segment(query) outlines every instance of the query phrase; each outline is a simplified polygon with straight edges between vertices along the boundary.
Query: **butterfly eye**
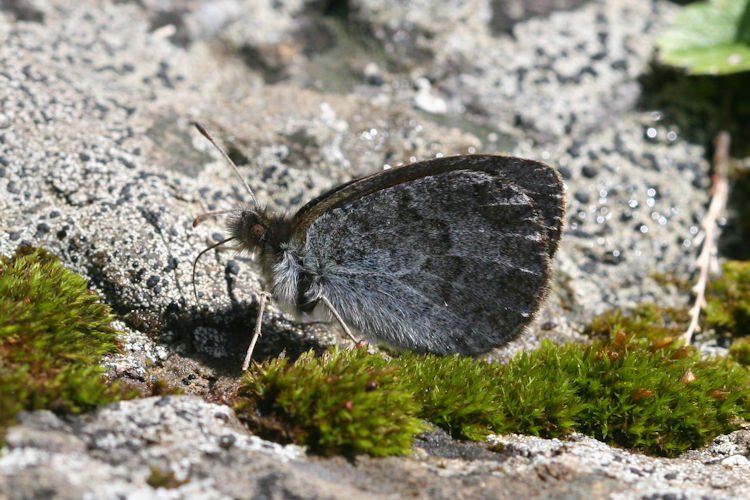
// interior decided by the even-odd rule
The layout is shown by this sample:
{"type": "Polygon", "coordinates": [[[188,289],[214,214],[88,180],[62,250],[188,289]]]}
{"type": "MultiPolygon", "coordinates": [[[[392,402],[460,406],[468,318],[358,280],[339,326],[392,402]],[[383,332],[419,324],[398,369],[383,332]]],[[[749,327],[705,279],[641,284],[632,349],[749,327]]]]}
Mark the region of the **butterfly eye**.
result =
{"type": "Polygon", "coordinates": [[[250,231],[252,235],[259,239],[263,236],[266,230],[265,226],[261,224],[255,224],[251,227],[250,231]]]}

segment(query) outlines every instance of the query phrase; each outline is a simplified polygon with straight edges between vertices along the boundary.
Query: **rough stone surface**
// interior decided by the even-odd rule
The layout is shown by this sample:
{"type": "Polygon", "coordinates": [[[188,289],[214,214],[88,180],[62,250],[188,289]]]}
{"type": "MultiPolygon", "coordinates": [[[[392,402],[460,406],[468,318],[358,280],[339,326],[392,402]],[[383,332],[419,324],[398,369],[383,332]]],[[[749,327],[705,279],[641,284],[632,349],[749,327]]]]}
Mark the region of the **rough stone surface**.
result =
{"type": "MultiPolygon", "coordinates": [[[[568,223],[555,264],[558,271],[548,303],[527,335],[491,356],[501,360],[546,338],[576,340],[583,324],[603,310],[646,302],[686,304],[686,292],[656,282],[655,274],[689,278],[695,256],[694,239],[707,202],[708,168],[703,145],[690,144],[656,112],[639,109],[639,77],[649,69],[655,38],[673,16],[675,6],[661,1],[560,2],[434,1],[269,2],[158,0],[135,2],[38,0],[0,2],[0,250],[6,256],[22,243],[44,246],[88,279],[120,316],[124,351],[104,361],[111,375],[144,387],[161,378],[199,396],[236,381],[263,283],[251,256],[211,250],[197,263],[198,304],[193,297],[191,265],[200,250],[224,238],[222,222],[211,220],[194,229],[191,220],[204,211],[227,209],[250,199],[216,152],[190,127],[191,120],[203,120],[234,159],[259,198],[273,209],[290,211],[329,187],[388,165],[445,154],[502,152],[546,161],[561,171],[568,189],[568,223]]],[[[505,447],[497,453],[475,444],[456,443],[438,433],[427,435],[410,458],[318,459],[246,436],[229,410],[188,397],[125,402],[77,419],[63,420],[43,412],[27,416],[7,434],[8,446],[0,452],[0,496],[115,497],[354,497],[391,496],[516,498],[520,497],[717,498],[741,497],[749,488],[747,433],[735,433],[675,461],[633,455],[581,437],[562,442],[510,436],[497,438],[505,447]],[[174,489],[154,489],[145,482],[153,466],[190,481],[174,489]]],[[[295,318],[272,303],[264,319],[259,357],[323,348],[340,337],[325,323],[295,318]]]]}
{"type": "Polygon", "coordinates": [[[379,459],[360,457],[354,461],[308,457],[297,445],[280,446],[246,434],[230,409],[192,397],[166,396],[116,403],[83,417],[61,419],[46,410],[20,416],[20,423],[8,430],[6,447],[0,457],[0,491],[8,498],[35,498],[52,494],[56,498],[289,498],[383,498],[406,497],[437,498],[666,498],[741,498],[749,490],[750,482],[747,472],[748,430],[721,437],[706,450],[689,457],[669,460],[652,458],[609,447],[593,439],[578,434],[561,441],[514,435],[490,437],[491,448],[474,443],[456,443],[440,431],[429,432],[417,442],[411,457],[379,459]],[[167,485],[157,484],[168,479],[167,485]]]}

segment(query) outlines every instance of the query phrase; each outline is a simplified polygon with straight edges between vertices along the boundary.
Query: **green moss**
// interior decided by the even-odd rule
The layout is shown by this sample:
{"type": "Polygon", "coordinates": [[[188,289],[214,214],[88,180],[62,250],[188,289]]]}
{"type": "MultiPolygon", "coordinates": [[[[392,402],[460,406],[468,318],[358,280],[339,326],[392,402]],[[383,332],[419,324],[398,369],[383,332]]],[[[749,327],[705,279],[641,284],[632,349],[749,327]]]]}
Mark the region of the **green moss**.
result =
{"type": "Polygon", "coordinates": [[[501,417],[497,411],[497,378],[496,373],[499,366],[457,355],[445,358],[405,353],[396,362],[399,368],[398,374],[413,391],[413,396],[420,408],[419,413],[420,417],[442,428],[455,437],[478,440],[483,438],[496,427],[501,417]]]}
{"type": "Polygon", "coordinates": [[[531,354],[524,354],[517,357],[508,365],[491,364],[480,360],[456,356],[447,358],[406,354],[397,361],[400,366],[399,373],[414,390],[414,395],[421,408],[419,416],[442,428],[453,436],[459,438],[482,439],[489,433],[522,432],[535,435],[552,436],[562,435],[571,430],[574,420],[573,416],[579,408],[567,381],[558,378],[552,379],[537,376],[540,361],[531,354]]]}
{"type": "Polygon", "coordinates": [[[577,364],[577,356],[559,356],[559,346],[546,342],[541,349],[519,355],[506,365],[490,364],[480,360],[458,357],[444,358],[407,354],[397,361],[401,366],[401,374],[407,378],[421,407],[420,416],[442,428],[455,437],[481,439],[491,432],[499,433],[516,432],[552,437],[564,435],[575,428],[575,416],[582,406],[560,366],[561,362],[577,364]]]}
{"type": "Polygon", "coordinates": [[[83,278],[65,269],[56,258],[44,251],[21,247],[12,258],[0,257],[0,428],[11,424],[20,410],[50,409],[64,413],[78,413],[133,394],[117,385],[107,385],[98,363],[101,357],[116,350],[116,332],[109,326],[113,317],[108,307],[98,302],[98,297],[87,289],[87,283],[83,278]]]}
{"type": "Polygon", "coordinates": [[[730,347],[730,353],[731,357],[739,363],[746,366],[750,366],[750,337],[745,337],[734,340],[730,347]]]}
{"type": "Polygon", "coordinates": [[[146,480],[148,485],[155,489],[159,488],[174,489],[190,482],[190,478],[188,477],[183,480],[178,480],[173,471],[165,472],[159,467],[155,466],[151,466],[149,476],[146,480]]]}
{"type": "Polygon", "coordinates": [[[674,272],[665,273],[655,272],[648,275],[659,285],[664,288],[671,287],[675,287],[681,290],[687,290],[691,288],[692,284],[689,279],[674,272]]]}
{"type": "Polygon", "coordinates": [[[679,338],[687,328],[689,320],[687,308],[670,308],[662,307],[652,304],[639,304],[631,313],[625,313],[620,310],[612,310],[598,316],[584,329],[584,333],[600,340],[607,340],[618,331],[622,330],[641,338],[653,340],[665,339],[669,340],[679,338]]]}
{"type": "Polygon", "coordinates": [[[492,431],[496,433],[522,433],[548,437],[557,437],[564,436],[576,430],[582,407],[582,402],[576,393],[575,374],[579,368],[583,346],[576,344],[562,346],[549,342],[543,342],[542,346],[534,351],[519,353],[510,363],[499,367],[497,376],[498,407],[504,417],[492,431]]]}
{"type": "Polygon", "coordinates": [[[620,331],[607,340],[585,345],[572,343],[562,346],[546,341],[536,350],[519,354],[505,366],[457,356],[445,358],[408,354],[389,362],[360,350],[344,352],[334,351],[322,360],[309,353],[293,364],[283,360],[264,365],[248,379],[243,393],[247,398],[237,408],[243,419],[261,436],[305,444],[322,454],[364,452],[379,455],[406,452],[419,426],[413,417],[427,420],[459,438],[481,439],[489,433],[520,433],[559,438],[573,432],[582,432],[611,444],[667,457],[704,445],[718,435],[737,429],[744,420],[750,419],[750,371],[728,359],[702,360],[693,349],[665,339],[650,340],[620,331]]]}
{"type": "Polygon", "coordinates": [[[334,350],[317,359],[312,351],[303,354],[295,363],[289,363],[287,359],[277,359],[262,365],[248,375],[239,394],[241,400],[235,407],[238,416],[261,436],[283,442],[295,442],[307,445],[312,452],[324,455],[365,453],[378,456],[409,453],[413,437],[423,430],[423,425],[415,416],[417,408],[408,389],[397,375],[397,367],[388,365],[380,356],[367,354],[366,349],[360,348],[348,351],[334,350]]]}
{"type": "Polygon", "coordinates": [[[742,336],[750,334],[750,262],[742,261],[726,261],[722,267],[722,276],[710,282],[707,291],[706,321],[709,326],[714,328],[719,332],[729,336],[742,336]]]}
{"type": "MultiPolygon", "coordinates": [[[[350,426],[366,429],[387,423],[389,412],[410,425],[400,435],[399,446],[390,448],[403,454],[417,429],[412,417],[427,420],[455,437],[478,440],[490,433],[518,433],[559,438],[577,431],[614,445],[662,456],[674,456],[707,443],[716,436],[737,429],[750,418],[750,371],[731,359],[702,359],[695,349],[678,341],[688,324],[687,308],[666,308],[644,303],[627,314],[616,310],[597,317],[585,330],[596,340],[589,345],[576,344],[558,345],[545,341],[538,350],[521,353],[504,366],[458,356],[444,358],[407,353],[388,362],[359,350],[349,354],[336,351],[326,359],[316,361],[310,354],[294,365],[283,362],[264,366],[259,374],[250,379],[252,398],[242,407],[249,423],[266,437],[283,436],[286,440],[308,444],[324,453],[373,451],[354,444],[355,439],[341,432],[342,421],[336,412],[356,395],[362,408],[380,407],[386,412],[373,414],[374,423],[370,423],[371,412],[348,413],[350,426]],[[364,380],[376,373],[387,373],[390,381],[399,393],[399,413],[367,399],[369,393],[361,391],[364,380]],[[332,445],[321,445],[326,433],[333,432],[332,445]]],[[[708,299],[714,302],[712,319],[721,318],[726,328],[739,328],[750,322],[745,293],[745,283],[750,282],[750,269],[740,263],[727,263],[723,280],[715,281],[708,299]]],[[[735,360],[747,364],[750,360],[750,342],[736,342],[731,351],[735,360]]],[[[393,434],[400,424],[393,420],[393,434]]],[[[382,448],[376,454],[392,453],[382,448]]]]}
{"type": "Polygon", "coordinates": [[[658,455],[672,456],[707,443],[717,435],[736,429],[739,421],[750,417],[750,372],[727,360],[702,361],[696,353],[677,344],[651,341],[620,333],[611,340],[590,345],[570,344],[561,346],[545,341],[539,349],[520,354],[507,365],[489,365],[480,361],[457,358],[442,359],[428,356],[420,362],[412,356],[399,360],[414,388],[417,400],[423,405],[420,415],[453,434],[475,438],[486,430],[498,433],[512,432],[558,438],[574,431],[584,433],[609,443],[658,455]],[[467,428],[471,432],[455,432],[467,428]]]}
{"type": "Polygon", "coordinates": [[[611,341],[584,347],[570,345],[560,348],[563,358],[569,352],[580,358],[579,366],[570,366],[564,372],[571,380],[583,408],[579,414],[576,430],[610,443],[659,455],[672,456],[707,443],[716,436],[737,429],[740,420],[750,418],[750,372],[730,360],[702,360],[693,349],[683,347],[678,343],[654,342],[619,332],[611,341]]]}

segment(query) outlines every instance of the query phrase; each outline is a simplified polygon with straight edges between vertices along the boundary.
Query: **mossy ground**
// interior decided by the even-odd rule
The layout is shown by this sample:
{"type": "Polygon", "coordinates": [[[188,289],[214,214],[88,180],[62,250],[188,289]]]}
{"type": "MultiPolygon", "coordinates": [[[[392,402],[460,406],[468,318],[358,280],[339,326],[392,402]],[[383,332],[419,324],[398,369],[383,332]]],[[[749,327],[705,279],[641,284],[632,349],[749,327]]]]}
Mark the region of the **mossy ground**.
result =
{"type": "MultiPolygon", "coordinates": [[[[739,363],[747,364],[750,348],[747,342],[736,343],[732,350],[733,359],[703,359],[692,349],[674,341],[685,326],[685,311],[644,304],[628,316],[618,312],[596,318],[587,330],[597,339],[588,345],[543,343],[539,349],[520,354],[504,366],[457,356],[444,358],[407,353],[390,361],[361,349],[332,351],[319,358],[310,351],[296,360],[278,359],[254,367],[235,399],[237,413],[258,435],[284,442],[297,442],[322,455],[367,453],[373,455],[409,454],[413,438],[424,430],[424,420],[438,426],[457,438],[481,440],[489,433],[522,433],[557,438],[578,431],[619,446],[668,457],[702,445],[750,420],[750,371],[739,363]]],[[[46,252],[24,249],[0,262],[0,425],[9,425],[18,411],[49,408],[59,412],[76,413],[134,394],[105,382],[97,360],[116,349],[111,312],[88,291],[84,279],[68,271],[46,252]]],[[[708,296],[719,305],[706,318],[735,335],[746,323],[750,272],[738,265],[725,274],[731,283],[714,282],[708,296]]]]}
{"type": "Polygon", "coordinates": [[[728,261],[723,264],[721,276],[717,279],[712,280],[709,284],[706,295],[707,304],[705,314],[705,321],[706,327],[714,329],[722,338],[730,344],[730,356],[738,362],[746,366],[750,366],[750,261],[728,261]]]}
{"type": "Polygon", "coordinates": [[[742,261],[728,261],[723,264],[721,277],[710,282],[707,290],[706,321],[708,325],[724,336],[736,338],[750,334],[750,262],[742,261]]]}
{"type": "Polygon", "coordinates": [[[584,334],[600,340],[606,340],[615,332],[622,330],[653,341],[667,341],[678,338],[687,329],[689,322],[688,308],[667,308],[658,306],[654,304],[641,304],[635,307],[633,311],[626,313],[620,310],[614,310],[595,317],[592,321],[584,330],[584,334]]]}
{"type": "MultiPolygon", "coordinates": [[[[409,453],[412,438],[421,431],[418,420],[428,421],[458,438],[480,440],[490,433],[519,433],[558,438],[577,431],[611,444],[661,456],[674,456],[710,442],[716,436],[740,428],[750,420],[750,368],[750,342],[747,337],[734,341],[729,358],[704,359],[694,349],[677,341],[689,323],[687,308],[666,308],[644,303],[628,314],[616,310],[595,318],[585,331],[595,340],[588,345],[543,343],[539,349],[519,354],[505,366],[457,356],[444,358],[407,353],[386,363],[379,355],[369,355],[363,350],[335,351],[319,359],[308,353],[295,363],[284,360],[262,364],[246,381],[237,406],[241,418],[264,437],[307,445],[317,453],[368,453],[376,455],[409,453]]],[[[750,266],[743,262],[725,264],[724,276],[710,285],[705,325],[732,336],[746,335],[750,326],[750,266]]]]}
{"type": "Polygon", "coordinates": [[[50,409],[62,413],[79,413],[112,401],[133,396],[133,391],[126,390],[117,384],[106,384],[99,361],[103,355],[116,351],[116,332],[110,326],[113,316],[108,307],[98,302],[98,297],[88,289],[86,281],[80,276],[64,268],[56,258],[44,251],[21,247],[13,257],[0,257],[0,429],[13,423],[15,415],[22,410],[50,409]]]}
{"type": "Polygon", "coordinates": [[[652,304],[642,304],[629,313],[614,311],[595,318],[585,331],[595,340],[589,345],[576,344],[558,345],[545,341],[538,350],[521,353],[504,366],[458,356],[444,358],[407,353],[386,363],[379,355],[369,355],[363,350],[335,351],[319,359],[308,353],[295,363],[285,360],[269,362],[257,368],[245,383],[237,407],[241,417],[266,438],[310,445],[311,450],[322,454],[345,453],[395,454],[409,452],[412,438],[421,431],[418,420],[429,421],[458,438],[478,440],[490,433],[521,433],[557,438],[576,431],[611,444],[661,456],[674,456],[710,442],[715,436],[740,428],[750,420],[750,368],[750,337],[742,337],[750,331],[750,264],[743,262],[728,262],[721,278],[711,282],[704,325],[736,339],[729,358],[704,359],[693,348],[678,341],[689,321],[687,308],[665,308],[652,304]]]}
{"type": "Polygon", "coordinates": [[[306,445],[314,452],[324,455],[366,453],[377,456],[403,454],[410,450],[413,437],[426,429],[417,417],[417,405],[403,379],[397,375],[397,368],[386,363],[382,357],[368,354],[364,348],[345,352],[335,348],[321,357],[315,357],[313,351],[306,352],[292,364],[286,359],[277,359],[257,367],[248,376],[235,409],[239,417],[246,422],[261,436],[283,442],[295,442],[306,445]]]}
{"type": "Polygon", "coordinates": [[[520,354],[505,366],[457,356],[445,358],[408,354],[386,363],[377,355],[368,355],[364,350],[334,351],[326,357],[314,358],[311,352],[293,364],[285,360],[265,363],[249,377],[237,408],[241,418],[267,438],[308,444],[317,453],[368,453],[378,455],[409,452],[411,440],[421,429],[416,419],[428,420],[458,438],[482,439],[489,433],[521,433],[558,438],[579,431],[614,445],[668,457],[705,444],[718,435],[735,430],[750,417],[750,370],[728,359],[704,360],[693,350],[671,340],[651,340],[618,331],[607,340],[584,344],[559,345],[544,341],[540,349],[520,354]]]}

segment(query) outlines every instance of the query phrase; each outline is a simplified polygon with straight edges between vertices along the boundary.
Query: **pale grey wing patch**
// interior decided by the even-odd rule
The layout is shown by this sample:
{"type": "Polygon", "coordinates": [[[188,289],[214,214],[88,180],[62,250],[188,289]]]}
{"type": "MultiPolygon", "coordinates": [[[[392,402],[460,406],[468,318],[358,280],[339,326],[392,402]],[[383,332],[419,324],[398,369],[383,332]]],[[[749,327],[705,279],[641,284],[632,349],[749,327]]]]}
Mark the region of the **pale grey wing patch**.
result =
{"type": "Polygon", "coordinates": [[[345,320],[366,334],[401,348],[447,354],[453,352],[472,354],[483,352],[513,337],[531,319],[545,293],[550,271],[545,225],[533,201],[523,190],[488,172],[455,171],[419,179],[382,190],[325,213],[312,224],[307,233],[307,243],[300,255],[303,271],[309,278],[311,300],[321,293],[328,297],[345,320]]]}
{"type": "MultiPolygon", "coordinates": [[[[480,303],[486,300],[480,293],[480,288],[472,284],[463,283],[452,277],[436,273],[429,269],[438,269],[447,270],[462,265],[466,260],[466,256],[428,256],[428,261],[417,262],[415,266],[387,274],[377,271],[354,271],[344,268],[334,269],[328,268],[330,274],[340,276],[346,276],[350,279],[359,279],[364,284],[376,282],[382,283],[387,280],[394,280],[403,283],[397,288],[402,291],[405,287],[411,290],[416,294],[421,294],[426,300],[433,301],[438,297],[447,305],[457,302],[462,304],[473,303],[480,303]],[[436,293],[428,297],[419,289],[413,285],[419,278],[427,278],[440,285],[444,293],[436,293]]],[[[492,263],[485,259],[471,259],[481,264],[498,264],[506,269],[506,276],[512,274],[522,282],[529,279],[533,280],[542,277],[543,270],[515,267],[511,266],[507,263],[492,263]]],[[[502,295],[497,297],[495,305],[520,314],[529,314],[533,312],[529,307],[530,296],[521,302],[517,300],[518,294],[512,297],[502,295]]],[[[387,295],[396,298],[391,293],[387,295]]]]}
{"type": "Polygon", "coordinates": [[[524,190],[534,201],[545,222],[545,227],[549,241],[547,246],[550,258],[554,256],[560,241],[565,213],[565,197],[563,193],[563,185],[561,177],[556,171],[541,163],[515,159],[504,168],[503,172],[524,190]]]}
{"type": "Polygon", "coordinates": [[[561,235],[565,210],[565,201],[563,191],[563,183],[559,174],[553,169],[542,163],[518,158],[508,158],[502,162],[497,162],[495,157],[478,155],[474,157],[477,168],[489,171],[494,170],[510,179],[517,185],[521,187],[527,195],[531,197],[543,218],[549,241],[548,246],[549,257],[553,257],[557,249],[561,235]]]}

